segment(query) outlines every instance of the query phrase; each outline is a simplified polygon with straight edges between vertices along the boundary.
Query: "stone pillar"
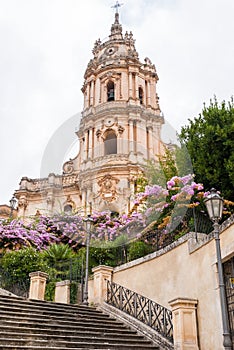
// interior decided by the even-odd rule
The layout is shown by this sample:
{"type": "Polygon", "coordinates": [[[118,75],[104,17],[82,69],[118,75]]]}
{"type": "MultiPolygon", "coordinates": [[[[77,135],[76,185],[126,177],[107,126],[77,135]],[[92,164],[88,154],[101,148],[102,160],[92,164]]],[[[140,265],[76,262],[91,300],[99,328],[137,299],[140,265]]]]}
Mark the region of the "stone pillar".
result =
{"type": "Polygon", "coordinates": [[[90,106],[93,106],[94,104],[94,80],[92,80],[91,83],[90,98],[90,106]]]}
{"type": "Polygon", "coordinates": [[[46,285],[46,281],[48,277],[48,274],[40,271],[36,271],[38,272],[33,272],[29,274],[30,280],[30,286],[29,295],[29,299],[33,299],[44,300],[45,290],[46,285]]]}
{"type": "Polygon", "coordinates": [[[88,153],[88,158],[91,159],[92,159],[93,155],[92,152],[93,154],[93,129],[91,129],[93,128],[89,129],[89,138],[88,153]]]}
{"type": "Polygon", "coordinates": [[[135,78],[135,94],[136,100],[139,100],[139,85],[138,80],[138,76],[136,73],[135,78]]]}
{"type": "Polygon", "coordinates": [[[131,99],[133,97],[132,92],[133,94],[133,90],[131,89],[133,89],[132,84],[132,74],[133,73],[129,72],[129,99],[131,99]]]}
{"type": "Polygon", "coordinates": [[[129,120],[129,153],[133,152],[134,150],[134,137],[133,133],[134,135],[133,130],[134,124],[133,120],[129,120]]]}
{"type": "Polygon", "coordinates": [[[86,140],[85,149],[85,160],[88,160],[89,152],[89,130],[86,130],[85,135],[85,142],[86,140]]]}
{"type": "Polygon", "coordinates": [[[55,302],[69,304],[70,302],[70,281],[68,280],[63,280],[65,281],[56,282],[55,289],[55,302]]]}
{"type": "Polygon", "coordinates": [[[113,268],[108,266],[100,265],[101,266],[93,267],[92,271],[94,275],[93,286],[93,302],[96,304],[101,304],[105,301],[106,297],[107,289],[107,284],[106,280],[107,280],[111,281],[112,277],[113,268]]]}
{"type": "Polygon", "coordinates": [[[99,103],[103,102],[102,101],[102,94],[103,84],[99,78],[99,85],[100,83],[99,88],[99,103]]]}
{"type": "Polygon", "coordinates": [[[152,132],[153,134],[153,129],[150,125],[148,128],[148,149],[149,159],[152,159],[153,155],[153,137],[152,132]]]}
{"type": "Polygon", "coordinates": [[[197,305],[198,301],[196,299],[182,298],[177,298],[170,301],[169,303],[172,308],[173,320],[173,330],[174,346],[175,350],[199,350],[198,343],[197,319],[196,314],[197,305]]]}
{"type": "Polygon", "coordinates": [[[150,106],[151,104],[151,85],[149,80],[147,83],[147,106],[150,106]]]}
{"type": "Polygon", "coordinates": [[[87,85],[87,106],[89,109],[90,105],[90,81],[87,85]]]}

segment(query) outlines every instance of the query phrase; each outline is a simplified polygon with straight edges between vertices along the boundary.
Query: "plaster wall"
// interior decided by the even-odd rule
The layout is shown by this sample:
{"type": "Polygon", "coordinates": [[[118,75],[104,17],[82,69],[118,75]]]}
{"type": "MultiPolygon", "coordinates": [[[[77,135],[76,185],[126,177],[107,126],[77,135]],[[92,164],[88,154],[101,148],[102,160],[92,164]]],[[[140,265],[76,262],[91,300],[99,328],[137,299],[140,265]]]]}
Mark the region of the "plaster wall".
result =
{"type": "MultiPolygon", "coordinates": [[[[212,236],[209,237],[199,234],[197,241],[194,234],[188,234],[182,238],[172,246],[121,266],[114,269],[113,276],[113,281],[149,298],[166,307],[170,308],[168,301],[180,297],[198,299],[198,307],[197,312],[199,341],[201,350],[207,350],[222,349],[222,326],[216,262],[216,253],[215,242],[212,236]]],[[[220,236],[222,253],[222,259],[226,260],[234,254],[234,243],[233,239],[234,225],[224,229],[220,236]]]]}

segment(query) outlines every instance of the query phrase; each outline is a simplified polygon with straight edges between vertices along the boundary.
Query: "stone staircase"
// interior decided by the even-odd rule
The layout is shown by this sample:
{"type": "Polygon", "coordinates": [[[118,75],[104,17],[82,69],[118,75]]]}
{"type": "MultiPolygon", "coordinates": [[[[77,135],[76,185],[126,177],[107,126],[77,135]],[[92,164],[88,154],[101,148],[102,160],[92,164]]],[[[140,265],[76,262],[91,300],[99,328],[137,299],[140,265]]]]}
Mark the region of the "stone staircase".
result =
{"type": "Polygon", "coordinates": [[[0,296],[0,350],[11,349],[17,350],[20,349],[49,349],[54,350],[61,349],[65,350],[74,349],[134,349],[138,350],[149,349],[159,349],[159,348],[130,328],[113,318],[92,307],[69,305],[32,300],[27,300],[16,297],[4,296],[0,296]]]}

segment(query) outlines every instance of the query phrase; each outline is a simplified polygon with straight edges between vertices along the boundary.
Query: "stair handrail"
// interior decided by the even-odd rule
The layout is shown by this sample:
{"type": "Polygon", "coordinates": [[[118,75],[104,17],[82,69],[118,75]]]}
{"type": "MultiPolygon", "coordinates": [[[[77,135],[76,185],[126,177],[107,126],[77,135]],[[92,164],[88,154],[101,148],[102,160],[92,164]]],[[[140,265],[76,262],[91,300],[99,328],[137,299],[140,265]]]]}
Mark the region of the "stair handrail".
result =
{"type": "Polygon", "coordinates": [[[162,336],[166,338],[169,342],[173,344],[173,332],[172,315],[172,311],[159,304],[154,301],[131,290],[127,288],[113,282],[107,280],[107,294],[106,303],[117,308],[140,321],[150,327],[156,331],[162,336]]]}

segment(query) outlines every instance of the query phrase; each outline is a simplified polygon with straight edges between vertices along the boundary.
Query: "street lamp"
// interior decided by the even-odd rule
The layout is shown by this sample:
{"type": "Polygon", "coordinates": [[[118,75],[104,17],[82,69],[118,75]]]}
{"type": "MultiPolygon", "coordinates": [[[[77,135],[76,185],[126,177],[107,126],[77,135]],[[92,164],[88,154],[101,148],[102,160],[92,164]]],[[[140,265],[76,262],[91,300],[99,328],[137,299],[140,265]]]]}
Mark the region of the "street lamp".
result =
{"type": "Polygon", "coordinates": [[[210,193],[204,201],[210,218],[213,223],[214,231],[214,236],[216,244],[216,253],[218,269],[219,286],[221,309],[222,316],[223,334],[223,345],[225,350],[232,350],[232,343],[230,334],[229,323],[228,315],[227,304],[225,289],[222,263],[221,256],[220,242],[219,233],[219,221],[222,217],[223,205],[223,200],[213,187],[210,192],[210,193]]]}
{"type": "Polygon", "coordinates": [[[10,202],[11,212],[10,211],[10,216],[11,220],[13,216],[13,211],[15,208],[15,206],[17,201],[15,197],[13,196],[15,195],[13,195],[9,202],[10,202]]]}
{"type": "Polygon", "coordinates": [[[86,231],[86,259],[85,278],[85,283],[84,296],[83,305],[88,305],[88,284],[89,266],[89,255],[90,241],[91,229],[93,222],[93,220],[90,214],[84,219],[86,231]]]}

